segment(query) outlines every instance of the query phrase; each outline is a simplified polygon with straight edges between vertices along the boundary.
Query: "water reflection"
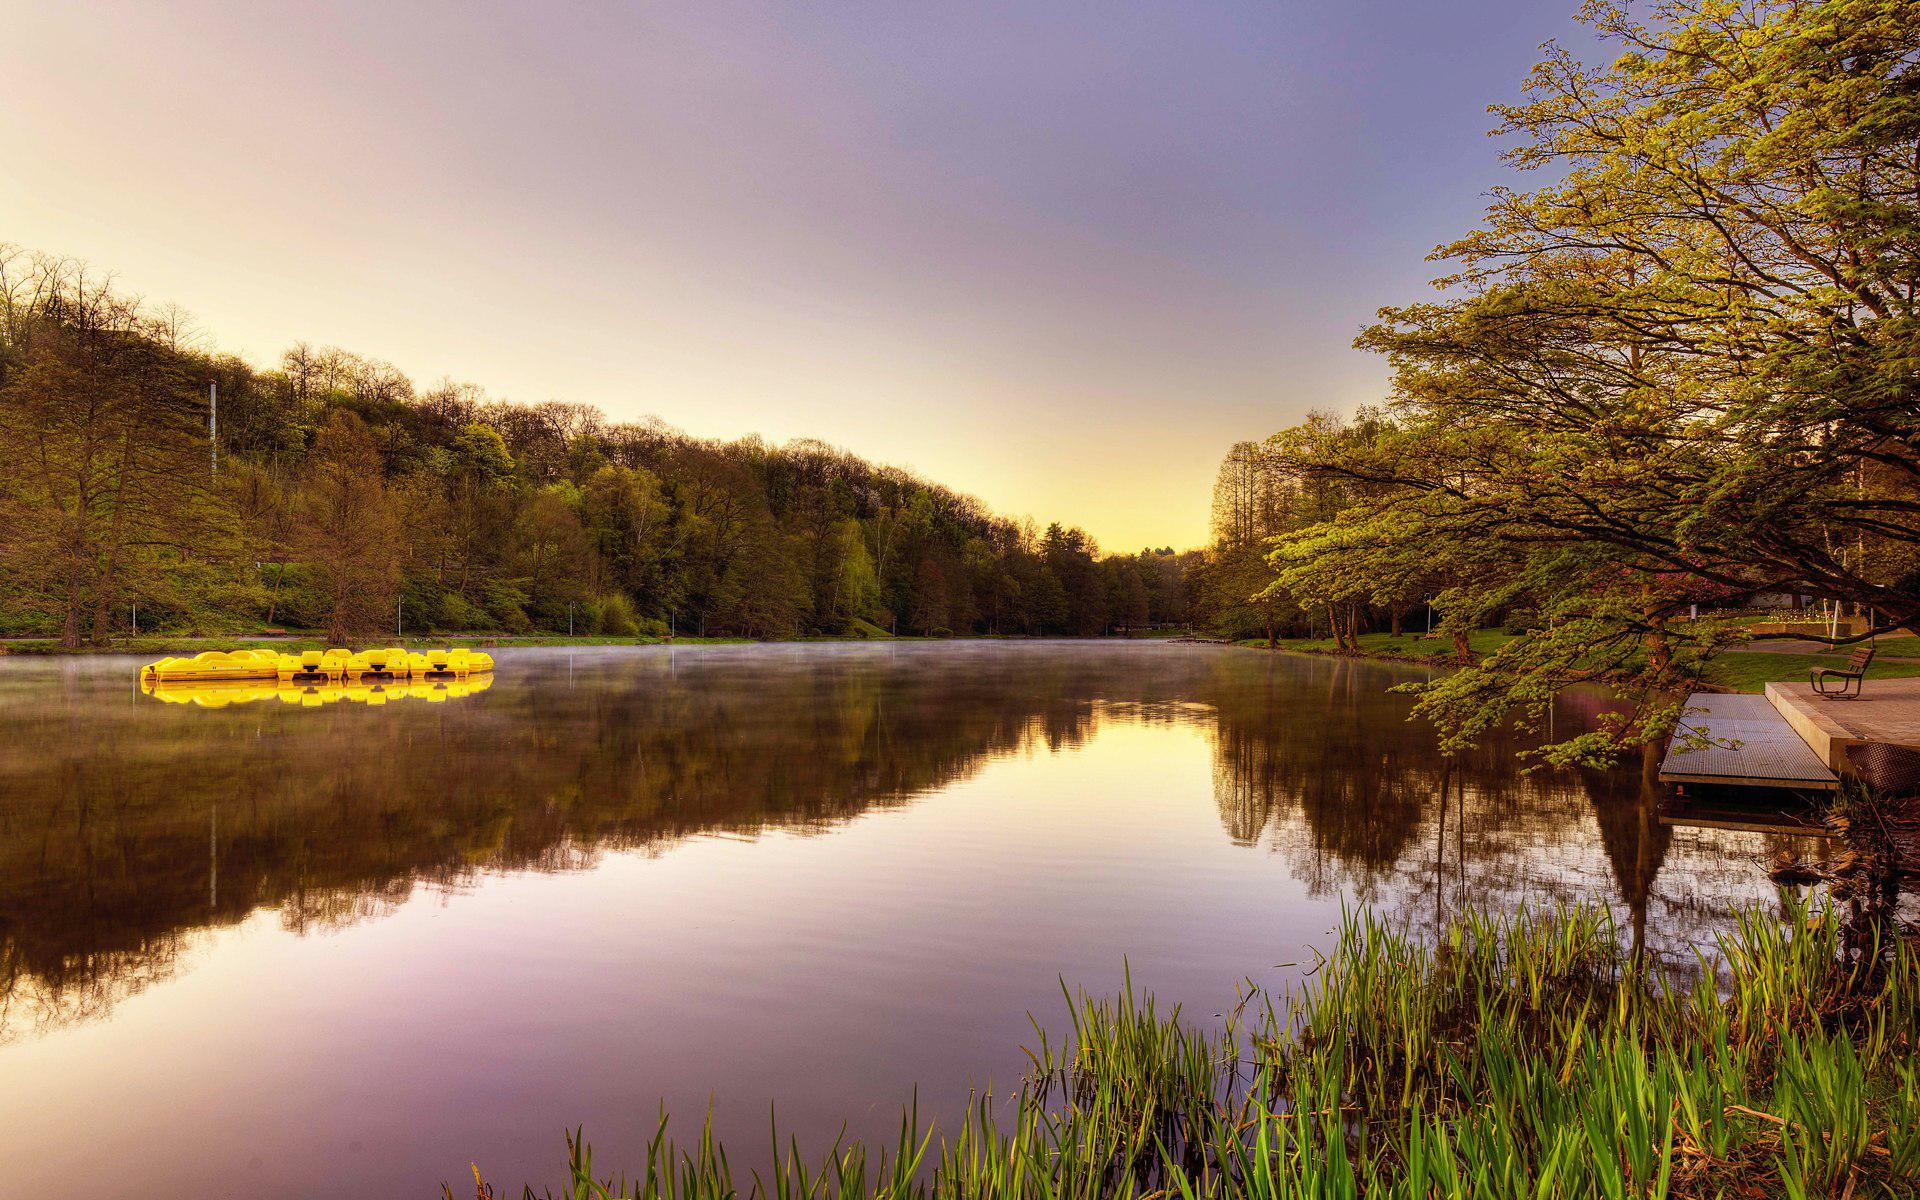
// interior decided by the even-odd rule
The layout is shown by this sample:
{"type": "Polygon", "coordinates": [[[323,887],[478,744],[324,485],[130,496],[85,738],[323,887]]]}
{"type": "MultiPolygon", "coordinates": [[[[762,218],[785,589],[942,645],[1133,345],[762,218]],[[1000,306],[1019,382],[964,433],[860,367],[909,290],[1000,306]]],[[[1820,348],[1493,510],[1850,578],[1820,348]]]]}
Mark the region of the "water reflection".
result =
{"type": "Polygon", "coordinates": [[[1106,725],[1202,727],[1212,739],[1213,795],[1225,839],[1278,856],[1312,896],[1352,898],[1434,926],[1461,905],[1600,897],[1622,908],[1634,939],[1674,952],[1709,935],[1731,900],[1761,891],[1754,859],[1788,842],[1782,836],[1674,830],[1661,822],[1651,762],[1615,773],[1520,772],[1513,743],[1500,739],[1450,761],[1387,686],[1400,676],[1381,666],[1184,647],[1025,645],[522,653],[503,658],[496,686],[457,705],[340,706],[318,714],[253,703],[203,713],[129,694],[125,662],[6,665],[0,684],[0,1036],[15,1040],[93,1017],[177,972],[188,933],[269,909],[293,933],[346,926],[392,910],[422,888],[460,890],[484,872],[581,870],[611,852],[651,851],[698,833],[820,829],[951,786],[998,757],[1077,748],[1106,725]],[[1686,881],[1657,900],[1654,883],[1677,859],[1686,881]]]}
{"type": "Polygon", "coordinates": [[[211,708],[271,701],[309,709],[345,701],[377,707],[410,699],[434,703],[475,695],[490,688],[493,676],[489,673],[458,677],[400,679],[377,682],[330,680],[313,684],[276,680],[211,680],[170,682],[142,677],[141,693],[161,702],[211,708]]]}

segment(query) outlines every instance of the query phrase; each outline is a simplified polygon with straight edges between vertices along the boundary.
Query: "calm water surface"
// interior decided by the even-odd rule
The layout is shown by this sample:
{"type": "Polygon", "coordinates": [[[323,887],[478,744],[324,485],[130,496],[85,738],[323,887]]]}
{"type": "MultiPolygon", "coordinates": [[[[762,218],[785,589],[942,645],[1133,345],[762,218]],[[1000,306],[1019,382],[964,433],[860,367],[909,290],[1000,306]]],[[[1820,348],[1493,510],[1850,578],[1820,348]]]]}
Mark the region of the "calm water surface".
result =
{"type": "MultiPolygon", "coordinates": [[[[952,1113],[970,1091],[1017,1082],[1030,1024],[1060,1016],[1059,982],[1111,991],[1129,963],[1135,981],[1201,1015],[1221,1011],[1243,979],[1283,987],[1356,901],[1427,929],[1462,905],[1598,898],[1655,951],[1677,954],[1723,928],[1730,903],[1779,900],[1757,864],[1783,837],[1663,823],[1650,770],[1519,774],[1508,743],[1448,764],[1390,687],[1420,670],[1185,645],[1025,643],[504,651],[491,689],[459,700],[300,708],[270,700],[209,710],[138,695],[134,659],[0,660],[0,1196],[181,1197],[432,1196],[476,1161],[498,1183],[554,1183],[566,1127],[584,1123],[604,1164],[635,1161],[663,1101],[691,1128],[707,1108],[748,1165],[764,1152],[769,1105],[801,1140],[822,1145],[838,1129],[889,1136],[917,1084],[923,1115],[952,1113]]],[[[1592,717],[1575,702],[1554,714],[1564,729],[1592,717]]]]}

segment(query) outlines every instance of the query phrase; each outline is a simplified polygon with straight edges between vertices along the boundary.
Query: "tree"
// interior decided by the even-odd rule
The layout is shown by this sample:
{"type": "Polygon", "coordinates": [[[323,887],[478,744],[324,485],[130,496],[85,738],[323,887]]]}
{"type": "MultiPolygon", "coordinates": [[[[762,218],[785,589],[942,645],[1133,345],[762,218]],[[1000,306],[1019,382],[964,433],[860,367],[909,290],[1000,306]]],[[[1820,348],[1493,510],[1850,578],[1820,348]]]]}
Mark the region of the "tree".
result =
{"type": "Polygon", "coordinates": [[[1863,0],[1680,0],[1641,24],[1612,3],[1590,5],[1587,19],[1625,52],[1608,67],[1587,67],[1557,48],[1530,74],[1524,101],[1497,108],[1516,166],[1554,177],[1534,192],[1498,190],[1482,227],[1436,253],[1454,265],[1443,301],[1389,309],[1359,344],[1388,354],[1395,372],[1392,453],[1306,453],[1315,472],[1370,490],[1358,513],[1314,529],[1292,546],[1296,565],[1325,581],[1337,567],[1375,570],[1410,546],[1428,546],[1461,577],[1442,595],[1450,616],[1523,609],[1528,632],[1487,661],[1432,685],[1421,702],[1462,742],[1517,711],[1537,715],[1567,681],[1606,679],[1645,701],[1611,728],[1551,752],[1555,757],[1602,758],[1671,729],[1683,692],[1733,631],[1684,616],[1703,595],[1794,590],[1852,602],[1878,616],[1866,634],[1920,618],[1920,375],[1913,367],[1920,188],[1919,27],[1908,4],[1863,0]]]}
{"type": "MultiPolygon", "coordinates": [[[[690,437],[653,419],[617,425],[593,408],[565,403],[513,404],[451,380],[422,390],[391,365],[335,348],[296,343],[270,371],[204,349],[190,318],[171,307],[147,316],[79,264],[0,248],[0,491],[0,632],[62,632],[70,642],[111,632],[137,595],[142,617],[182,634],[274,622],[385,634],[398,594],[408,629],[567,629],[570,602],[588,602],[620,628],[667,625],[760,636],[844,631],[867,619],[895,628],[1099,633],[1113,605],[1135,606],[1083,533],[1061,529],[1049,564],[1031,527],[994,516],[973,498],[816,442],[717,441],[690,437]],[[212,478],[204,389],[217,382],[221,399],[220,474],[212,478]]],[[[1184,593],[1163,571],[1151,587],[1150,610],[1184,593]]]]}
{"type": "Polygon", "coordinates": [[[1116,557],[1104,561],[1108,581],[1106,606],[1111,622],[1124,632],[1146,627],[1150,619],[1150,598],[1148,589],[1138,565],[1130,558],[1116,557]]]}
{"type": "Polygon", "coordinates": [[[21,266],[20,256],[0,247],[0,281],[8,298],[7,342],[0,357],[0,456],[8,465],[0,492],[5,575],[30,606],[55,614],[63,645],[106,637],[133,587],[154,587],[166,550],[198,540],[212,548],[223,527],[208,512],[217,499],[209,488],[209,460],[189,361],[164,343],[137,307],[63,263],[43,259],[21,266]],[[24,270],[33,283],[13,282],[9,272],[24,270]]]}
{"type": "Polygon", "coordinates": [[[296,551],[314,571],[324,602],[328,637],[336,642],[384,631],[391,626],[404,556],[403,527],[395,499],[384,478],[378,447],[363,421],[351,412],[338,409],[319,433],[297,500],[299,518],[295,536],[296,551]]]}
{"type": "Polygon", "coordinates": [[[583,495],[583,520],[601,565],[614,584],[631,595],[647,589],[659,556],[658,541],[667,512],[658,478],[644,468],[609,465],[600,467],[587,482],[583,495]]]}

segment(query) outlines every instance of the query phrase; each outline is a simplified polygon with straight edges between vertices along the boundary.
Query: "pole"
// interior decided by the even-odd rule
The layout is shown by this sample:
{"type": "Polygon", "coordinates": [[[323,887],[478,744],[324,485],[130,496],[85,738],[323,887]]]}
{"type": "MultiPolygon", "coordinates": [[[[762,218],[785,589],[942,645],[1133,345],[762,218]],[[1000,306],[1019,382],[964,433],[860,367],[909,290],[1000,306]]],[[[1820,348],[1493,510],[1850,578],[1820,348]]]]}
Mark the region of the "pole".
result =
{"type": "Polygon", "coordinates": [[[138,637],[137,599],[132,602],[132,631],[134,636],[138,637]]]}
{"type": "Polygon", "coordinates": [[[218,464],[217,429],[217,380],[209,383],[209,435],[211,474],[217,476],[218,464]]]}
{"type": "Polygon", "coordinates": [[[396,600],[396,638],[402,636],[402,613],[403,597],[397,595],[396,600]]]}
{"type": "Polygon", "coordinates": [[[568,614],[569,628],[568,632],[570,637],[574,636],[574,602],[569,601],[568,614]]]}

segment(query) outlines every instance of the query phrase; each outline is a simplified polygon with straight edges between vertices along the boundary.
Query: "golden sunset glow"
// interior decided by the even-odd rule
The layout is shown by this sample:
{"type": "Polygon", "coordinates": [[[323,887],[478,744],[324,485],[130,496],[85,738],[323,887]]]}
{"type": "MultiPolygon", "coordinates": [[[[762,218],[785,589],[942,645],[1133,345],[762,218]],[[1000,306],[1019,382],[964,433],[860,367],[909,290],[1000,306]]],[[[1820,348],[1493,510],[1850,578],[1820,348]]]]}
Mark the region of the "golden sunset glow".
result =
{"type": "Polygon", "coordinates": [[[1000,513],[1079,524],[1116,552],[1205,540],[1208,480],[1225,444],[1266,434],[1313,408],[1344,410],[1380,396],[1382,365],[1347,345],[1382,297],[1418,284],[1424,250],[1474,213],[1493,152],[1483,139],[1485,86],[1457,68],[1467,54],[1509,78],[1566,13],[1543,2],[1533,23],[1473,25],[1411,15],[1354,43],[1361,21],[1324,10],[1253,5],[1082,15],[1022,10],[770,8],[724,4],[601,8],[346,5],[6,6],[0,60],[10,99],[0,123],[0,239],[112,269],[128,291],[189,310],[212,344],[270,368],[295,340],[390,360],[425,386],[451,376],[510,399],[590,402],[620,420],[653,415],[702,437],[816,438],[977,495],[1000,513]]]}

